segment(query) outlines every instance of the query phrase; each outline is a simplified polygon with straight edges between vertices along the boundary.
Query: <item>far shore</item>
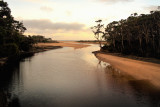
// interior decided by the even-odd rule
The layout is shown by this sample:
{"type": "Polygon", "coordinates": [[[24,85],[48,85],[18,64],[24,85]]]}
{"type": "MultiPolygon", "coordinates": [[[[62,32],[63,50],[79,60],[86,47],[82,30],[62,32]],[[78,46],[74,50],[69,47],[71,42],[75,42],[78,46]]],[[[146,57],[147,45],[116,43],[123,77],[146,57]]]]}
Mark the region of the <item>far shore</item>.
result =
{"type": "Polygon", "coordinates": [[[78,49],[90,46],[91,45],[85,44],[80,44],[77,42],[73,42],[69,41],[67,42],[52,43],[39,43],[35,45],[33,51],[29,52],[22,52],[21,51],[20,56],[16,57],[18,56],[14,56],[10,58],[4,57],[6,58],[0,58],[0,67],[2,67],[7,64],[8,59],[13,59],[12,62],[15,60],[20,60],[18,59],[24,58],[30,56],[31,56],[35,53],[37,53],[42,52],[54,49],[58,49],[64,47],[71,47],[75,49],[78,49]]]}
{"type": "Polygon", "coordinates": [[[39,43],[35,46],[41,47],[52,46],[56,46],[67,47],[71,47],[75,49],[77,49],[87,47],[91,45],[85,44],[78,44],[78,42],[72,42],[68,41],[70,42],[66,42],[52,43],[39,43]]]}
{"type": "Polygon", "coordinates": [[[126,58],[117,56],[110,54],[99,52],[95,52],[95,56],[100,60],[111,64],[112,67],[118,69],[120,71],[132,76],[137,80],[143,80],[147,81],[157,87],[160,88],[160,64],[156,63],[142,61],[126,58]]]}
{"type": "MultiPolygon", "coordinates": [[[[76,42],[81,43],[94,44],[99,44],[99,42],[97,41],[78,41],[76,42]]],[[[107,44],[107,42],[106,41],[102,41],[101,44],[107,44]]]]}

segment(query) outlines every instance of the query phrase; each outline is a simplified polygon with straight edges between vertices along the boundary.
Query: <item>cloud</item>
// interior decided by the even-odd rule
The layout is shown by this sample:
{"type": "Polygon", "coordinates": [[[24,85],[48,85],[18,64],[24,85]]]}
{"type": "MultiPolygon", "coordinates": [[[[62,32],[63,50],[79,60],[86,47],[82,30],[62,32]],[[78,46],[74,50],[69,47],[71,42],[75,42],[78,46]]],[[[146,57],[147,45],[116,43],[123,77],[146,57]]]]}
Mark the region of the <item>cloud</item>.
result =
{"type": "Polygon", "coordinates": [[[40,10],[47,12],[52,12],[53,10],[53,8],[46,6],[42,6],[41,8],[40,6],[40,10]]]}
{"type": "Polygon", "coordinates": [[[71,11],[67,11],[65,12],[67,16],[71,16],[72,15],[71,11]]]}
{"type": "Polygon", "coordinates": [[[57,22],[52,22],[51,20],[45,19],[38,19],[40,20],[34,19],[36,20],[23,20],[24,25],[27,29],[28,30],[24,33],[27,35],[43,35],[43,36],[59,40],[78,40],[83,39],[81,40],[86,39],[86,40],[89,39],[94,39],[94,35],[93,37],[92,34],[91,30],[86,27],[85,24],[77,23],[73,23],[57,22]]]}
{"type": "Polygon", "coordinates": [[[158,10],[158,6],[152,5],[150,6],[143,7],[144,10],[149,11],[153,11],[158,10]]]}
{"type": "Polygon", "coordinates": [[[23,1],[35,2],[42,2],[44,0],[25,0],[23,1]]]}
{"type": "Polygon", "coordinates": [[[85,25],[84,24],[76,23],[72,23],[58,22],[54,23],[51,21],[47,19],[41,19],[39,20],[24,20],[23,23],[24,21],[24,26],[26,26],[26,28],[36,29],[43,30],[80,30],[84,29],[85,25]]]}
{"type": "Polygon", "coordinates": [[[24,1],[28,2],[41,4],[44,3],[48,3],[50,1],[48,0],[18,0],[20,1],[24,1]]]}
{"type": "Polygon", "coordinates": [[[101,2],[111,3],[112,5],[112,3],[123,2],[131,2],[135,0],[97,0],[101,2]]]}

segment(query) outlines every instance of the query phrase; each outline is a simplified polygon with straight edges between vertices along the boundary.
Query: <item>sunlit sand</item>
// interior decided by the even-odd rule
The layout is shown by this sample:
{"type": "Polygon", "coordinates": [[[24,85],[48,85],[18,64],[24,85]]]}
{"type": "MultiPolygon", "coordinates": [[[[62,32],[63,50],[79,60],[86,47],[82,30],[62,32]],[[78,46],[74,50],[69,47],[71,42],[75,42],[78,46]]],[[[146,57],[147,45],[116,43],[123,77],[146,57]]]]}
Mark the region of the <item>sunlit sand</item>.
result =
{"type": "Polygon", "coordinates": [[[77,42],[60,42],[58,43],[39,43],[36,45],[41,47],[50,46],[57,46],[68,47],[72,47],[76,49],[81,48],[87,47],[91,45],[84,44],[80,44],[77,42]]]}
{"type": "Polygon", "coordinates": [[[96,57],[101,60],[109,63],[115,68],[132,76],[138,80],[146,80],[150,82],[154,85],[158,87],[160,87],[160,64],[158,64],[147,62],[141,61],[125,58],[115,56],[106,54],[98,53],[97,52],[96,57]]]}

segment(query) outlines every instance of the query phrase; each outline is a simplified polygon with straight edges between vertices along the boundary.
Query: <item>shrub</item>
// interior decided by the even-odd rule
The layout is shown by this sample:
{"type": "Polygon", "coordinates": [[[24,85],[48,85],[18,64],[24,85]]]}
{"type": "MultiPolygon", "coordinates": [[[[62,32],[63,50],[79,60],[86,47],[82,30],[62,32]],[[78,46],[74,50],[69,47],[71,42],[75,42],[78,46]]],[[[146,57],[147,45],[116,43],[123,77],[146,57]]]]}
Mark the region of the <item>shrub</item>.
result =
{"type": "Polygon", "coordinates": [[[7,56],[11,56],[18,55],[19,54],[19,50],[18,47],[15,43],[12,43],[4,45],[1,47],[2,52],[1,50],[1,55],[6,57],[7,56]]]}

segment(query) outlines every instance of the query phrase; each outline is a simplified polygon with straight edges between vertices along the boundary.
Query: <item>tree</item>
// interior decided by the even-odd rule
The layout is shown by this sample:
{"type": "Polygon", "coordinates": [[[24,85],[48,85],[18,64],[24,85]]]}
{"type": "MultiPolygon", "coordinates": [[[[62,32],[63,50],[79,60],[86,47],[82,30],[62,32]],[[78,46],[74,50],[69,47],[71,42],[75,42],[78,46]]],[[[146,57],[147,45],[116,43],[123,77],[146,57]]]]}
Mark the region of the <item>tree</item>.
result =
{"type": "Polygon", "coordinates": [[[151,11],[150,14],[143,14],[139,15],[136,13],[135,13],[131,15],[126,19],[122,19],[119,21],[114,21],[108,24],[105,28],[104,36],[102,36],[107,42],[106,46],[105,44],[105,49],[111,52],[117,52],[125,54],[131,54],[139,56],[149,57],[153,57],[160,58],[160,11],[156,10],[158,11],[151,11]]]}
{"type": "Polygon", "coordinates": [[[98,24],[95,26],[91,27],[92,30],[94,34],[94,36],[97,40],[99,42],[100,50],[102,47],[102,41],[104,37],[105,33],[103,32],[104,26],[105,25],[101,24],[102,20],[101,20],[94,21],[98,24]]]}
{"type": "Polygon", "coordinates": [[[23,23],[16,20],[14,18],[11,14],[11,11],[9,7],[8,6],[7,2],[5,2],[2,0],[0,0],[0,57],[6,57],[8,56],[17,54],[22,51],[29,51],[32,47],[33,42],[31,41],[29,37],[23,35],[23,33],[24,33],[26,29],[23,25],[23,23]]]}

